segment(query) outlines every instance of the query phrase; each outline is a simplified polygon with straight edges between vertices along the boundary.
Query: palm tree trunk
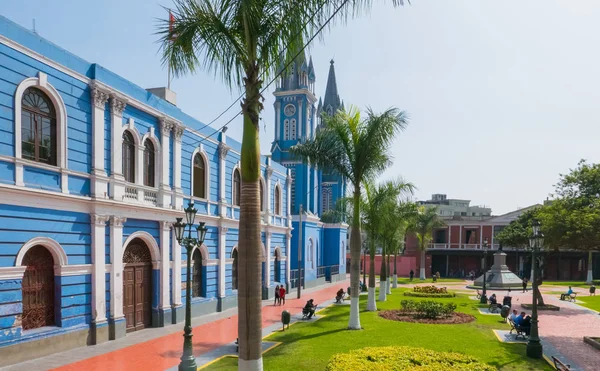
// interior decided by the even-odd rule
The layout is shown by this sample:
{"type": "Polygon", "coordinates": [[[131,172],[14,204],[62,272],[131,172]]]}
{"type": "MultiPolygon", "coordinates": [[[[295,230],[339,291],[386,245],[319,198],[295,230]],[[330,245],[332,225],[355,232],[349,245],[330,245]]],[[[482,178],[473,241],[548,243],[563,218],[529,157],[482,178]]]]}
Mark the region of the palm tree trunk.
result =
{"type": "Polygon", "coordinates": [[[382,251],[382,258],[380,270],[380,279],[379,298],[378,300],[382,302],[386,301],[387,286],[386,261],[385,248],[383,248],[382,251]]]}
{"type": "Polygon", "coordinates": [[[350,243],[351,263],[351,302],[348,329],[357,330],[361,329],[359,310],[360,280],[360,266],[361,244],[360,206],[360,185],[355,185],[354,196],[353,203],[354,201],[351,239],[350,243]]]}
{"type": "Polygon", "coordinates": [[[367,311],[375,311],[377,310],[375,294],[375,280],[376,282],[375,273],[375,244],[372,238],[369,239],[370,249],[369,274],[368,294],[367,307],[367,311]]]}
{"type": "Polygon", "coordinates": [[[426,253],[423,247],[421,249],[421,257],[420,276],[420,280],[425,280],[426,278],[425,269],[425,265],[426,253]]]}
{"type": "Polygon", "coordinates": [[[390,255],[388,252],[387,257],[387,284],[386,286],[388,296],[390,293],[391,295],[391,276],[390,259],[390,255]]]}
{"type": "Polygon", "coordinates": [[[246,97],[243,103],[244,119],[243,134],[241,154],[241,173],[242,181],[241,188],[239,232],[238,293],[238,304],[239,370],[257,371],[262,370],[262,316],[261,287],[262,259],[260,213],[259,179],[260,169],[259,114],[261,107],[259,100],[261,83],[258,78],[258,68],[255,64],[246,69],[245,91],[246,97]]]}
{"type": "Polygon", "coordinates": [[[588,266],[587,275],[586,284],[591,285],[593,282],[593,255],[592,251],[589,251],[588,254],[588,266]]]}
{"type": "Polygon", "coordinates": [[[397,288],[398,283],[397,276],[397,254],[395,251],[394,256],[394,267],[393,278],[392,285],[393,283],[393,288],[397,288]]]}

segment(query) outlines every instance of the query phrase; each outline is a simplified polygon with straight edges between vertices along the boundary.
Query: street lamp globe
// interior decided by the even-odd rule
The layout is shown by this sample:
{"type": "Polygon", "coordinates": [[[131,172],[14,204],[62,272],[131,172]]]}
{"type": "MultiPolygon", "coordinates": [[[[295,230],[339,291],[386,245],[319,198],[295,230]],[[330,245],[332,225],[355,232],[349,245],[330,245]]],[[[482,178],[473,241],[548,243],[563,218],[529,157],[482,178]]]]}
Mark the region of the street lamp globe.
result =
{"type": "Polygon", "coordinates": [[[190,202],[185,210],[186,221],[188,225],[192,225],[194,224],[195,216],[197,212],[197,209],[194,208],[194,203],[192,202],[190,202]]]}
{"type": "Polygon", "coordinates": [[[200,245],[204,242],[206,233],[207,233],[208,228],[205,226],[205,222],[200,222],[197,228],[197,231],[199,243],[200,245]]]}
{"type": "Polygon", "coordinates": [[[177,240],[180,245],[182,240],[185,232],[185,228],[186,224],[182,222],[182,218],[176,218],[176,223],[173,225],[175,233],[176,239],[177,240]]]}

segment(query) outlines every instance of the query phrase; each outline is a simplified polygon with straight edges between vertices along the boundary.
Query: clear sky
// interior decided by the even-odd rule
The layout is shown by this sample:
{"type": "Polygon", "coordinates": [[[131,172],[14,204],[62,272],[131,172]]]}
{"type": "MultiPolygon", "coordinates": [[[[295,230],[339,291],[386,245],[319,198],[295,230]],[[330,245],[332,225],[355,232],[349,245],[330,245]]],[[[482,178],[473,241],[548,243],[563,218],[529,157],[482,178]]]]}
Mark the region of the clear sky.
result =
{"type": "MultiPolygon", "coordinates": [[[[317,95],[323,95],[330,58],[335,58],[339,92],[346,105],[370,106],[377,111],[393,106],[409,111],[411,123],[393,144],[394,165],[382,175],[383,179],[400,175],[418,186],[417,199],[428,199],[432,193],[445,193],[451,198],[461,198],[492,207],[495,215],[543,201],[552,190],[560,173],[565,173],[583,157],[594,163],[600,161],[600,121],[596,110],[600,101],[600,2],[595,0],[563,1],[534,0],[526,1],[456,0],[450,1],[412,0],[412,6],[394,9],[387,1],[377,1],[372,12],[345,25],[337,25],[311,48],[317,76],[317,95]]],[[[96,62],[145,88],[166,85],[166,69],[161,66],[155,32],[157,17],[167,17],[160,5],[170,6],[170,0],[54,0],[0,0],[0,14],[30,29],[35,17],[37,33],[90,62],[96,62]]],[[[178,106],[205,123],[211,121],[239,95],[210,74],[200,74],[173,81],[172,88],[178,93],[178,106]]],[[[263,153],[268,153],[273,136],[273,96],[268,92],[262,121],[261,144],[263,153]]],[[[236,119],[227,134],[239,140],[241,136],[241,119],[236,119]]],[[[237,106],[212,125],[219,127],[237,113],[237,106]]]]}

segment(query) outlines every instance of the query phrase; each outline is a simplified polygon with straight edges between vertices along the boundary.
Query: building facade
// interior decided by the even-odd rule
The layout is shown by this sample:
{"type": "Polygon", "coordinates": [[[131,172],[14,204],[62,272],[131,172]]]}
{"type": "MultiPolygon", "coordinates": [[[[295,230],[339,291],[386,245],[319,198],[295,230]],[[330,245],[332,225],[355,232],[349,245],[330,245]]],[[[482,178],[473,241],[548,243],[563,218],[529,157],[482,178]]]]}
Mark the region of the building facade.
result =
{"type": "MultiPolygon", "coordinates": [[[[237,254],[240,193],[240,144],[182,112],[175,104],[173,93],[165,89],[145,90],[97,64],[85,61],[0,16],[0,366],[87,344],[95,344],[127,336],[129,332],[183,321],[186,290],[192,290],[192,312],[194,316],[225,310],[237,306],[237,254]],[[209,230],[203,245],[192,249],[192,287],[186,287],[186,251],[175,241],[172,224],[191,201],[198,210],[196,222],[205,222],[209,230]]],[[[264,295],[269,298],[276,284],[290,285],[292,229],[292,188],[299,192],[306,177],[294,182],[293,169],[267,156],[261,158],[261,193],[264,295]]],[[[333,255],[342,241],[326,251],[328,230],[311,214],[303,223],[307,246],[319,246],[312,263],[317,268],[335,262],[333,255]]],[[[316,200],[309,210],[316,215],[319,206],[316,200]]],[[[299,116],[305,108],[296,101],[299,116]]],[[[306,123],[306,115],[297,122],[306,123]]]]}
{"type": "MultiPolygon", "coordinates": [[[[314,137],[320,125],[323,112],[321,101],[315,109],[316,97],[314,89],[316,78],[312,58],[308,59],[302,52],[279,80],[274,93],[275,99],[275,132],[271,151],[273,160],[283,165],[290,171],[291,179],[290,199],[293,227],[290,254],[292,287],[296,287],[301,272],[304,287],[312,287],[344,277],[346,272],[345,252],[348,226],[344,223],[331,224],[322,222],[319,216],[328,210],[333,209],[336,202],[345,195],[346,183],[342,176],[326,173],[315,165],[305,163],[293,156],[289,151],[292,146],[304,140],[314,137]]],[[[335,94],[338,104],[328,105],[328,110],[324,113],[331,115],[341,108],[339,101],[333,60],[331,61],[326,91],[326,96],[335,94]]]]}
{"type": "Polygon", "coordinates": [[[430,207],[435,207],[438,213],[442,217],[491,217],[491,208],[484,206],[470,206],[470,200],[454,199],[448,199],[446,194],[433,194],[431,200],[417,202],[427,208],[430,207]]]}
{"type": "MultiPolygon", "coordinates": [[[[432,231],[432,241],[427,247],[425,258],[425,270],[427,278],[438,272],[443,277],[467,277],[472,270],[478,277],[493,264],[493,254],[501,247],[495,236],[524,212],[539,205],[532,206],[497,216],[486,215],[474,216],[440,216],[445,225],[432,231]],[[488,242],[488,254],[484,265],[485,248],[484,241],[488,242]]],[[[563,251],[542,251],[541,254],[544,258],[544,266],[542,272],[542,278],[549,280],[586,280],[588,272],[588,256],[587,252],[561,250],[563,251]]],[[[507,254],[506,262],[511,271],[521,277],[530,276],[532,266],[531,261],[531,252],[511,246],[502,246],[502,250],[507,254]]],[[[416,257],[415,273],[421,266],[421,254],[418,248],[418,241],[415,235],[407,235],[405,255],[416,257]]],[[[593,258],[593,272],[600,272],[600,255],[595,254],[593,258]]]]}

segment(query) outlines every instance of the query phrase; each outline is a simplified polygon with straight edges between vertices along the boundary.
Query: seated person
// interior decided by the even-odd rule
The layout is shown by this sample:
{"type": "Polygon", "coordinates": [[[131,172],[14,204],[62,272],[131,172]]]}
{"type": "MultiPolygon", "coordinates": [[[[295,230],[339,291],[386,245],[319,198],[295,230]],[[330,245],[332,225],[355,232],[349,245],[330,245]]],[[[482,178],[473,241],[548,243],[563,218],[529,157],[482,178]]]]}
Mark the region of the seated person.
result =
{"type": "Polygon", "coordinates": [[[506,295],[503,299],[503,306],[507,306],[511,307],[512,305],[511,306],[512,301],[512,297],[508,295],[506,295]]]}
{"type": "Polygon", "coordinates": [[[343,288],[341,288],[337,291],[336,296],[336,302],[341,302],[341,301],[344,297],[345,296],[345,292],[344,292],[343,288]]]}
{"type": "Polygon", "coordinates": [[[528,315],[521,321],[520,326],[521,330],[525,333],[526,337],[530,335],[531,325],[531,317],[528,315]]]}
{"type": "Polygon", "coordinates": [[[516,318],[513,321],[515,325],[515,326],[520,327],[522,322],[524,319],[526,315],[525,312],[521,312],[521,314],[516,318]]]}
{"type": "Polygon", "coordinates": [[[496,294],[492,294],[489,298],[490,305],[491,304],[497,304],[497,299],[496,294]]]}
{"type": "Polygon", "coordinates": [[[307,319],[311,319],[315,312],[316,306],[315,304],[314,306],[314,301],[315,300],[311,299],[309,300],[308,300],[304,308],[303,309],[303,313],[306,313],[307,315],[307,319]]]}
{"type": "Polygon", "coordinates": [[[519,315],[517,310],[516,309],[512,311],[512,313],[509,318],[513,321],[513,323],[517,324],[517,317],[520,317],[520,315],[519,315]]]}
{"type": "Polygon", "coordinates": [[[567,292],[563,294],[561,294],[560,300],[564,300],[569,297],[570,297],[570,295],[574,293],[571,286],[569,286],[569,288],[567,292]]]}

